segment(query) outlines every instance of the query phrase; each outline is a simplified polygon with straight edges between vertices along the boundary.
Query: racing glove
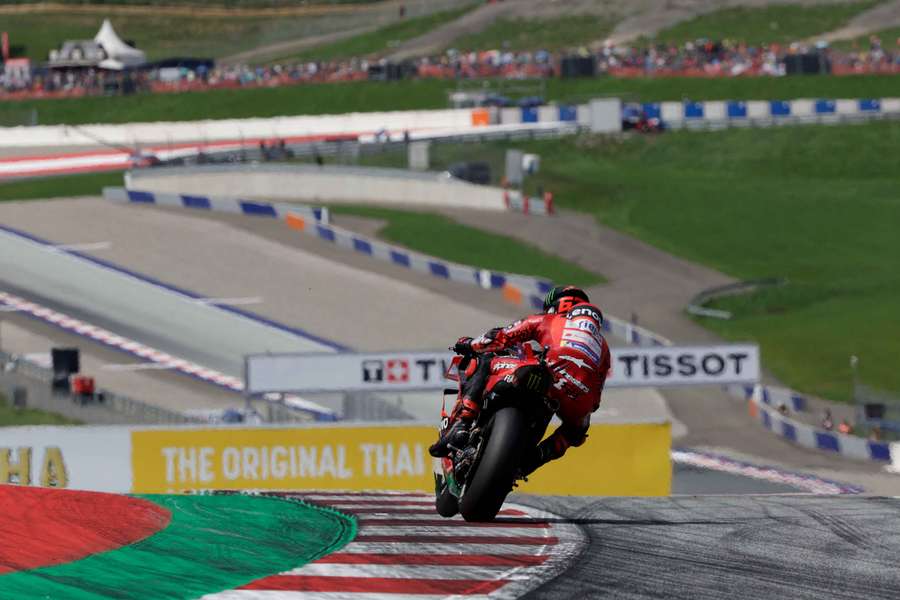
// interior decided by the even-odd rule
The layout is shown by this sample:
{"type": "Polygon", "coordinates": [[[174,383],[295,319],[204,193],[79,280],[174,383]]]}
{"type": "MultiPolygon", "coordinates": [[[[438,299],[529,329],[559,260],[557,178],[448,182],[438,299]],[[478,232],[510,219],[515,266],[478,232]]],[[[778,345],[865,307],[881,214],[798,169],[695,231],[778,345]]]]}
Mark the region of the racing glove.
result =
{"type": "Polygon", "coordinates": [[[472,355],[474,352],[472,346],[473,337],[460,337],[457,341],[453,347],[454,352],[463,356],[472,355]]]}

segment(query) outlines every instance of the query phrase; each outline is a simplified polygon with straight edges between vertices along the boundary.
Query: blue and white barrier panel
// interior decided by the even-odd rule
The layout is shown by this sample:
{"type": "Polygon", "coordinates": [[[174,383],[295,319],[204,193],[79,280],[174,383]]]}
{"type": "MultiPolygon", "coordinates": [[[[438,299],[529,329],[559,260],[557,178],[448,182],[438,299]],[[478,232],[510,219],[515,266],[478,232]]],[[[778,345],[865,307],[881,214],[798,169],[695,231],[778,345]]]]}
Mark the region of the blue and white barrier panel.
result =
{"type": "Polygon", "coordinates": [[[290,203],[276,203],[227,197],[212,197],[153,192],[115,187],[106,187],[103,191],[104,198],[112,201],[182,208],[187,208],[274,218],[286,221],[289,214],[297,215],[313,222],[326,224],[330,221],[328,207],[311,207],[306,205],[290,203]]]}
{"type": "Polygon", "coordinates": [[[731,101],[693,101],[646,103],[641,106],[648,118],[658,118],[671,127],[689,127],[706,124],[711,125],[773,124],[788,122],[826,122],[846,119],[893,115],[900,117],[900,98],[873,98],[869,99],[812,99],[731,101]]]}
{"type": "Polygon", "coordinates": [[[778,407],[780,403],[775,403],[773,399],[780,396],[788,396],[792,394],[790,390],[757,384],[753,386],[728,386],[728,390],[734,395],[750,401],[751,413],[759,420],[766,429],[800,446],[834,453],[853,459],[887,463],[891,461],[891,443],[875,441],[856,436],[842,434],[814,427],[795,420],[779,412],[778,407]]]}

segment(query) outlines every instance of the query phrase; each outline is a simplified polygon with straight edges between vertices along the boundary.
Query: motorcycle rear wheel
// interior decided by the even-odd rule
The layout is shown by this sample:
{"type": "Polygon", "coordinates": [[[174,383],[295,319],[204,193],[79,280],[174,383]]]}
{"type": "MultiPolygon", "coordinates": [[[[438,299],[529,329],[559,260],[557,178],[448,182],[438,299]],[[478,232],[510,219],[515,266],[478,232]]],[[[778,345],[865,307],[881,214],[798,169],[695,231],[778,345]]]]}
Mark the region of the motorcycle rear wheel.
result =
{"type": "Polygon", "coordinates": [[[474,473],[465,489],[459,502],[459,509],[465,521],[490,521],[495,518],[512,487],[515,478],[519,460],[526,450],[528,442],[528,429],[526,419],[521,411],[511,406],[499,410],[494,416],[490,434],[474,473]]]}

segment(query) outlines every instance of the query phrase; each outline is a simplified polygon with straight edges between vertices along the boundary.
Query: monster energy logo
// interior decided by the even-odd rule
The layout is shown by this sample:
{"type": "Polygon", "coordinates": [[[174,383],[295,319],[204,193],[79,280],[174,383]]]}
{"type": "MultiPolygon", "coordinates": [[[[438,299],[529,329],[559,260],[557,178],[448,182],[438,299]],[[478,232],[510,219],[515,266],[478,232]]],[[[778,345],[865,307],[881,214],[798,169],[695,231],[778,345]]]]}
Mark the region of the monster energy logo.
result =
{"type": "Polygon", "coordinates": [[[540,374],[534,373],[530,373],[525,383],[526,390],[539,392],[542,388],[543,379],[540,374]]]}

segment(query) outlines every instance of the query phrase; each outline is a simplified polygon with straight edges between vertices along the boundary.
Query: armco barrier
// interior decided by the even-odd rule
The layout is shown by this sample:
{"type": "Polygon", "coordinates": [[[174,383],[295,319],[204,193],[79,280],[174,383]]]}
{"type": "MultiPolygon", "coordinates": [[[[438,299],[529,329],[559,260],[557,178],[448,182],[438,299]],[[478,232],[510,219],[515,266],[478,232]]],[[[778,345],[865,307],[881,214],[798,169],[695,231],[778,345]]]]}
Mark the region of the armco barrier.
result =
{"type": "MultiPolygon", "coordinates": [[[[158,493],[212,489],[269,489],[292,490],[323,489],[361,490],[368,489],[433,491],[433,462],[426,449],[438,433],[433,425],[388,423],[375,426],[351,425],[283,427],[192,427],[164,428],[118,427],[6,427],[0,447],[0,483],[40,484],[99,491],[158,493]]],[[[629,425],[599,424],[584,446],[571,451],[564,460],[546,466],[519,489],[528,493],[641,496],[668,495],[671,489],[670,440],[668,423],[629,425]]]]}

